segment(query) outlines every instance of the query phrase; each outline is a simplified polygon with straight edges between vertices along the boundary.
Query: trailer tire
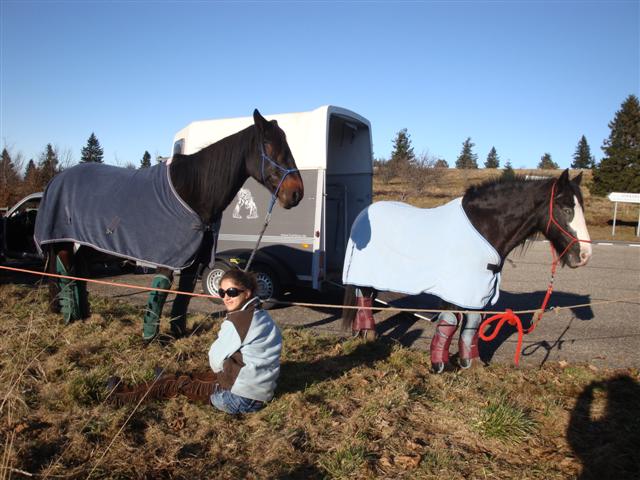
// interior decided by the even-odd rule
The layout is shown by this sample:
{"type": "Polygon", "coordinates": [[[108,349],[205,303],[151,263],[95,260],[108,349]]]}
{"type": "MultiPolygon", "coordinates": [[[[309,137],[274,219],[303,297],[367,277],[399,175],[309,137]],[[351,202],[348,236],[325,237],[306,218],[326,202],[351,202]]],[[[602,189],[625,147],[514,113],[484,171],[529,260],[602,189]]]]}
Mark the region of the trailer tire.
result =
{"type": "Polygon", "coordinates": [[[203,292],[209,295],[213,295],[216,297],[208,297],[212,302],[218,304],[222,303],[221,299],[217,297],[217,293],[222,276],[232,267],[221,261],[216,261],[212,268],[206,267],[202,274],[201,283],[203,292]]]}
{"type": "Polygon", "coordinates": [[[269,266],[262,264],[257,264],[251,268],[251,271],[255,273],[258,286],[258,291],[256,292],[262,301],[262,307],[267,310],[275,307],[276,303],[269,300],[277,300],[281,294],[281,283],[276,273],[269,266]]]}

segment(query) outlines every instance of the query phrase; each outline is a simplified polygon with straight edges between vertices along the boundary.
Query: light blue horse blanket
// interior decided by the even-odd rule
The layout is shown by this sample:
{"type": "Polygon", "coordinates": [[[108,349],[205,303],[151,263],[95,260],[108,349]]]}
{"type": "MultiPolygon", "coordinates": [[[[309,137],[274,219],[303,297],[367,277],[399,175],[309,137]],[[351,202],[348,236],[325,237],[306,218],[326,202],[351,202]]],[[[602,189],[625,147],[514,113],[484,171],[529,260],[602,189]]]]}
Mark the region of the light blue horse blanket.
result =
{"type": "Polygon", "coordinates": [[[430,209],[423,209],[399,202],[376,202],[361,212],[353,223],[348,243],[343,268],[343,283],[412,295],[426,293],[434,295],[449,303],[468,309],[483,309],[488,303],[495,304],[499,296],[501,258],[494,248],[472,225],[462,207],[462,198],[457,198],[442,206],[430,209]]]}

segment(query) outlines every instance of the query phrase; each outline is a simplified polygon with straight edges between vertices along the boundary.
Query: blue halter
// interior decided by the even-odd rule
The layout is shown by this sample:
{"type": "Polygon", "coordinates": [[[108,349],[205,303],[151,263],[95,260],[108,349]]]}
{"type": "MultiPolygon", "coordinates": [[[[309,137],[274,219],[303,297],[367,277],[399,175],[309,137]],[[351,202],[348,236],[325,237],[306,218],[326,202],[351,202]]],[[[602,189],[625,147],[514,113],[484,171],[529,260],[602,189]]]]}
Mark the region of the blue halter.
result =
{"type": "Polygon", "coordinates": [[[271,157],[266,154],[264,150],[264,146],[262,142],[260,142],[261,166],[261,173],[262,183],[265,183],[264,169],[265,165],[265,160],[282,172],[283,174],[277,187],[273,193],[271,201],[268,212],[271,213],[277,197],[277,195],[282,184],[286,177],[291,173],[298,172],[298,169],[287,169],[281,166],[274,161],[271,157]]]}
{"type": "Polygon", "coordinates": [[[256,242],[255,246],[243,270],[248,271],[254,258],[260,244],[262,238],[270,220],[273,208],[275,204],[279,190],[285,178],[291,173],[298,172],[298,169],[287,169],[279,165],[265,153],[263,143],[260,141],[261,167],[261,179],[264,186],[265,180],[264,173],[265,159],[283,173],[279,183],[272,196],[271,202],[265,219],[265,222],[256,242]]]}

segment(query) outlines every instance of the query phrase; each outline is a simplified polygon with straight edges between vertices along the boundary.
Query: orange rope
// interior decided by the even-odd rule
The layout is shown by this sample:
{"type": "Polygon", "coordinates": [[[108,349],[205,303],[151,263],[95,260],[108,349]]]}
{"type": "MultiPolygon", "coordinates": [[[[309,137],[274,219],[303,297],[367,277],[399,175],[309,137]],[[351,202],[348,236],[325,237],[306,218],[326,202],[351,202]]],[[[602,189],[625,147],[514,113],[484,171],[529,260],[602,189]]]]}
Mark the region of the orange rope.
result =
{"type": "Polygon", "coordinates": [[[523,339],[523,327],[520,318],[510,309],[506,309],[504,313],[500,313],[492,316],[483,321],[479,328],[479,337],[485,341],[491,341],[497,336],[504,323],[507,322],[511,325],[516,327],[518,332],[517,348],[514,357],[514,362],[516,366],[518,365],[523,339]],[[490,335],[485,334],[484,330],[488,325],[495,321],[499,321],[490,335]]]}
{"type": "Polygon", "coordinates": [[[60,278],[99,284],[108,286],[125,287],[145,291],[154,291],[185,295],[196,297],[213,298],[218,299],[220,296],[196,293],[149,287],[145,287],[131,284],[106,281],[79,277],[42,272],[6,266],[0,266],[1,269],[18,272],[38,275],[56,278],[60,278]]]}

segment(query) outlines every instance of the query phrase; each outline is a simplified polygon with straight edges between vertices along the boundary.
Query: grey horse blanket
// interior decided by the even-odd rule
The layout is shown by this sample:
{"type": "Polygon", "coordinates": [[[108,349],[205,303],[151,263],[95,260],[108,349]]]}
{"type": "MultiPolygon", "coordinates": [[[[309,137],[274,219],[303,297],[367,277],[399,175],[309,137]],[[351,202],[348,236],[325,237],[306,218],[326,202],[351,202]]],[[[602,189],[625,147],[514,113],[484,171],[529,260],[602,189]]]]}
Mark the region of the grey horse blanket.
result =
{"type": "Polygon", "coordinates": [[[75,166],[56,175],[47,186],[37,215],[34,236],[39,248],[49,243],[65,241],[81,244],[120,257],[178,270],[184,268],[192,263],[201,244],[206,228],[199,216],[178,196],[171,182],[167,165],[159,164],[149,168],[129,169],[94,163],[87,163],[75,166]]]}
{"type": "Polygon", "coordinates": [[[488,241],[478,233],[469,220],[462,207],[460,197],[442,206],[431,209],[422,209],[398,202],[376,202],[361,212],[354,222],[346,250],[343,272],[343,283],[414,295],[427,292],[462,308],[479,309],[498,301],[500,277],[499,268],[501,260],[499,255],[488,241]],[[492,270],[487,269],[489,264],[497,266],[492,270]]]}

